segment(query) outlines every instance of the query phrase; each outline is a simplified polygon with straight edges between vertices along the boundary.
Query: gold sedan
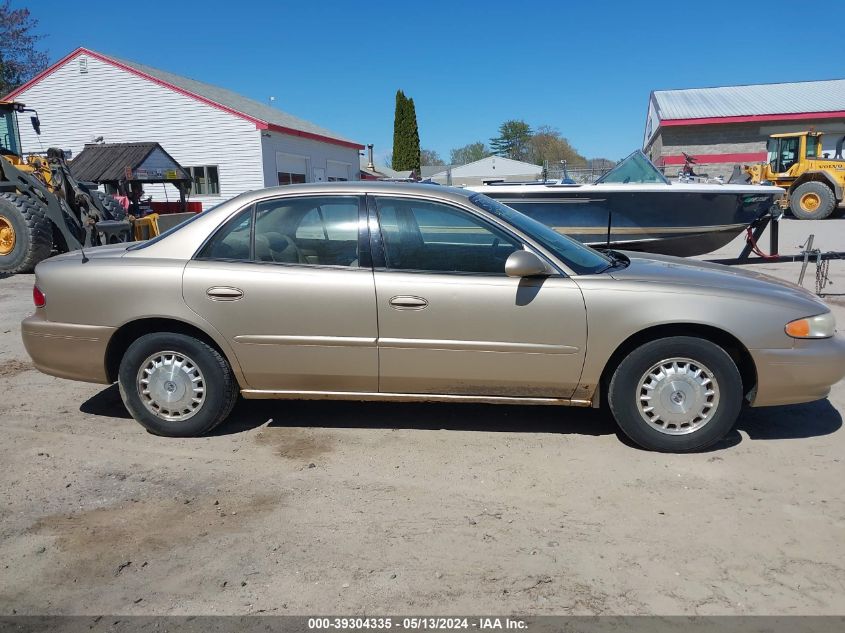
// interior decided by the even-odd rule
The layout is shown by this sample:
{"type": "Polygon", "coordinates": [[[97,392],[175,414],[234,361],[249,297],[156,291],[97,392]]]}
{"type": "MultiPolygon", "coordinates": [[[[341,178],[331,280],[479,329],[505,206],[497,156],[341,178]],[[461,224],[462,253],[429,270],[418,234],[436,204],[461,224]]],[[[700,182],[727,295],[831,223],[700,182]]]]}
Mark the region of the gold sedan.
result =
{"type": "Polygon", "coordinates": [[[753,407],[823,399],[845,372],[845,344],[825,303],[799,287],[753,273],[671,257],[597,252],[479,193],[428,185],[356,182],[281,187],[243,194],[149,242],[108,246],[54,257],[36,267],[35,312],[22,323],[25,346],[40,371],[66,378],[108,384],[118,381],[124,402],[134,418],[155,434],[184,437],[204,434],[227,418],[239,394],[246,398],[433,401],[609,407],[622,430],[639,445],[656,450],[689,452],[715,443],[731,429],[745,401],[753,407]]]}

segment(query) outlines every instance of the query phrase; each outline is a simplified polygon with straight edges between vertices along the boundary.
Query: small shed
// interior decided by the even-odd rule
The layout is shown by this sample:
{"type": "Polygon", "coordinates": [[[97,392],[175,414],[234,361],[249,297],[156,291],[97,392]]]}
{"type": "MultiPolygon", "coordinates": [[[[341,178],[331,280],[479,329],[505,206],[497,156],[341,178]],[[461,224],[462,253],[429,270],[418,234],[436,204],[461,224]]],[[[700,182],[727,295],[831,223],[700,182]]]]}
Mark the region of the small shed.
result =
{"type": "Polygon", "coordinates": [[[129,198],[130,212],[136,216],[143,215],[140,207],[144,184],[162,183],[172,185],[178,190],[180,211],[187,211],[186,197],[190,191],[193,180],[189,172],[176,162],[158,143],[153,142],[134,143],[85,144],[83,151],[69,163],[72,175],[78,180],[106,185],[108,192],[129,198]]]}

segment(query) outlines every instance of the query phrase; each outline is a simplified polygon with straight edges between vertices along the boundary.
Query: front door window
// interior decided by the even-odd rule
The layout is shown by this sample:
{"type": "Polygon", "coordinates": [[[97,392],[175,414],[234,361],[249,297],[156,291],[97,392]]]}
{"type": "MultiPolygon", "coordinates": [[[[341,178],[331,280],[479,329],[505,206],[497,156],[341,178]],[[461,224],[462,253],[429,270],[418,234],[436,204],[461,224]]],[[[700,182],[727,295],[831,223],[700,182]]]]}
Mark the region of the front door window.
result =
{"type": "Polygon", "coordinates": [[[384,244],[387,267],[391,269],[474,274],[504,274],[505,261],[512,252],[521,249],[521,245],[505,233],[462,210],[440,203],[400,198],[377,198],[377,205],[384,244]]]}

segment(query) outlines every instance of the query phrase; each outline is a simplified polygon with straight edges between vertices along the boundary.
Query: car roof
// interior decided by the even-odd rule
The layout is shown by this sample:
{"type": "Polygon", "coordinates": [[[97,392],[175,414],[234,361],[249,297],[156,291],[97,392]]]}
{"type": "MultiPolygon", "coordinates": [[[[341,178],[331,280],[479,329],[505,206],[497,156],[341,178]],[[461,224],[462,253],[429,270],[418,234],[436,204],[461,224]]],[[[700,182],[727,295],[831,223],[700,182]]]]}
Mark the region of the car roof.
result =
{"type": "Polygon", "coordinates": [[[251,199],[257,199],[271,197],[275,195],[298,195],[351,193],[358,194],[370,193],[383,195],[396,194],[431,196],[442,196],[448,198],[457,198],[466,199],[477,193],[462,188],[442,186],[435,184],[424,184],[413,182],[394,182],[360,180],[356,181],[330,182],[283,185],[246,192],[234,198],[244,203],[251,199]]]}

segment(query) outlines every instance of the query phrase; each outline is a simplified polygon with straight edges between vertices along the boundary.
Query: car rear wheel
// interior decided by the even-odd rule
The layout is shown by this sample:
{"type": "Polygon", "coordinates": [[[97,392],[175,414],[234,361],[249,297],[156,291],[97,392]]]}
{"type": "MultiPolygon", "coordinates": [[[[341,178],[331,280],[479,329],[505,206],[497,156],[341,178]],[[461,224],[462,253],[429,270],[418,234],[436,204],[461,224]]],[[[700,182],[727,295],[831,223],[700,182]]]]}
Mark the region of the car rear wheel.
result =
{"type": "Polygon", "coordinates": [[[237,398],[237,384],[227,361],[219,352],[204,342],[186,335],[171,333],[153,333],[142,336],[131,344],[122,358],[119,370],[120,393],[128,410],[137,421],[154,434],[173,437],[190,437],[204,435],[227,418],[237,398]]]}
{"type": "Polygon", "coordinates": [[[736,365],[724,349],[707,340],[682,336],[659,339],[642,345],[627,356],[614,371],[608,390],[609,406],[622,431],[634,442],[647,449],[669,452],[685,452],[703,449],[722,439],[732,428],[740,412],[742,401],[742,381],[736,365]]]}

